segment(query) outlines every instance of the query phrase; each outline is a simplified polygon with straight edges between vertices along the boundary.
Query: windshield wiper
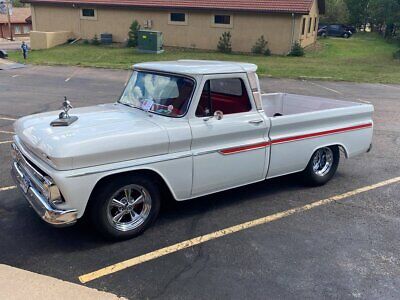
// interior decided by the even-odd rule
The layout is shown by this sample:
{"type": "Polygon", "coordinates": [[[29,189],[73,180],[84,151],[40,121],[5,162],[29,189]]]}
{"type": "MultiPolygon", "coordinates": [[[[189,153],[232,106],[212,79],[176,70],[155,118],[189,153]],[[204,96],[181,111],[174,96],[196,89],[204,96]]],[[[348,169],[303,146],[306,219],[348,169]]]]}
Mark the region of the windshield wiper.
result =
{"type": "Polygon", "coordinates": [[[129,107],[138,109],[144,111],[143,109],[139,107],[132,104],[124,103],[119,101],[117,102],[121,104],[129,107]]]}

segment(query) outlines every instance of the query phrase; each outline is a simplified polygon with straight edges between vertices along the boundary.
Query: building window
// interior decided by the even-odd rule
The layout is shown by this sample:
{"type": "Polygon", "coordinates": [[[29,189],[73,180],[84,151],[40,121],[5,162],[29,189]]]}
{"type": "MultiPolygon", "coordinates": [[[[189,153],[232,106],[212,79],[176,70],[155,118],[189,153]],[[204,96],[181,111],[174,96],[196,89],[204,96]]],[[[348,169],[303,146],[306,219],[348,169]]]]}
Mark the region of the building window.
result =
{"type": "Polygon", "coordinates": [[[214,18],[214,22],[215,24],[219,24],[230,25],[231,23],[231,16],[229,15],[215,15],[214,18]]]}
{"type": "Polygon", "coordinates": [[[213,15],[212,18],[212,25],[215,27],[233,28],[233,16],[231,15],[223,15],[217,14],[219,15],[213,15]]]}
{"type": "Polygon", "coordinates": [[[314,27],[313,31],[316,32],[317,26],[317,21],[318,23],[317,17],[315,17],[314,22],[314,27]]]}
{"type": "Polygon", "coordinates": [[[82,9],[82,16],[85,17],[95,17],[95,13],[94,9],[82,9]]]}
{"type": "Polygon", "coordinates": [[[24,34],[25,33],[29,33],[30,31],[30,26],[26,25],[23,27],[24,34]]]}
{"type": "Polygon", "coordinates": [[[97,20],[97,11],[95,9],[89,8],[82,8],[81,11],[80,15],[81,19],[86,20],[97,20]]]}
{"type": "Polygon", "coordinates": [[[311,33],[312,23],[312,19],[310,16],[309,20],[308,29],[308,33],[311,33]]]}
{"type": "Polygon", "coordinates": [[[170,21],[175,22],[184,22],[186,21],[186,17],[185,13],[171,13],[170,16],[170,21]]]}
{"type": "Polygon", "coordinates": [[[187,25],[187,14],[185,13],[180,13],[174,12],[169,14],[169,24],[182,25],[187,25]]]}
{"type": "Polygon", "coordinates": [[[307,18],[303,18],[302,27],[302,35],[306,34],[305,33],[306,19],[307,18]]]}
{"type": "Polygon", "coordinates": [[[21,34],[21,27],[17,25],[15,26],[14,27],[14,33],[17,34],[21,34]]]}

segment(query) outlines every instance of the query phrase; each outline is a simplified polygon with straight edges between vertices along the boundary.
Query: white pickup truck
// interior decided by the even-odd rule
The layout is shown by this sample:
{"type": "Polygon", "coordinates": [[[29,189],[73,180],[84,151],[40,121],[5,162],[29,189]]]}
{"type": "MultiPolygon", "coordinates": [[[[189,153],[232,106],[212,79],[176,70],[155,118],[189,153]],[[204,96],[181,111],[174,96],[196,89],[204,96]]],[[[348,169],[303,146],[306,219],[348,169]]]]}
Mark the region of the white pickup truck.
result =
{"type": "Polygon", "coordinates": [[[55,111],[21,118],[14,125],[16,134],[12,146],[13,161],[12,172],[14,179],[33,208],[48,223],[60,226],[71,225],[86,213],[100,233],[115,239],[131,238],[143,232],[156,218],[163,200],[171,195],[178,202],[292,173],[302,172],[302,177],[308,184],[321,185],[330,180],[337,170],[341,149],[347,159],[371,150],[373,131],[373,105],[281,93],[261,94],[256,65],[244,63],[181,60],[169,62],[142,63],[134,66],[134,71],[119,100],[115,103],[76,109],[69,115],[70,104],[65,101],[65,111],[59,115],[55,111]]]}

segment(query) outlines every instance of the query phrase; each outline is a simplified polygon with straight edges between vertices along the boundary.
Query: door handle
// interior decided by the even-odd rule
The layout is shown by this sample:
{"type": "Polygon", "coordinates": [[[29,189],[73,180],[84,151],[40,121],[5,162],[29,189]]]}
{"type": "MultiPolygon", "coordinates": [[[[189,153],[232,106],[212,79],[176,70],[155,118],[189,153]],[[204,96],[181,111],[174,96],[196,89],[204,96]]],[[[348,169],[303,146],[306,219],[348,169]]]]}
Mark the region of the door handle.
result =
{"type": "Polygon", "coordinates": [[[258,125],[264,122],[262,121],[264,120],[258,119],[260,120],[252,120],[248,122],[253,125],[258,125]]]}

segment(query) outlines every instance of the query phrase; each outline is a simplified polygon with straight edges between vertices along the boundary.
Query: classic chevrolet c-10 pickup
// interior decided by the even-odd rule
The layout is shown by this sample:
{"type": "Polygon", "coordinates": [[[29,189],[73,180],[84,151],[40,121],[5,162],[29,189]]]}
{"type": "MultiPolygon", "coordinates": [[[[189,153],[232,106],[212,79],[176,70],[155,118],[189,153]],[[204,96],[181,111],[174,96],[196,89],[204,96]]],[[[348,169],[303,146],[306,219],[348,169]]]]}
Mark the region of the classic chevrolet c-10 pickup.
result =
{"type": "Polygon", "coordinates": [[[12,145],[12,173],[15,181],[30,204],[43,220],[57,226],[72,225],[85,214],[102,234],[113,239],[127,239],[142,233],[157,218],[162,201],[169,197],[182,201],[288,174],[301,172],[301,179],[311,185],[322,185],[329,181],[338,169],[341,150],[347,159],[371,150],[373,130],[373,105],[282,93],[261,94],[256,65],[244,63],[209,61],[179,60],[181,61],[145,63],[137,64],[119,100],[114,103],[70,110],[70,103],[65,100],[63,113],[50,112],[24,117],[16,121],[14,141],[12,145]]]}

